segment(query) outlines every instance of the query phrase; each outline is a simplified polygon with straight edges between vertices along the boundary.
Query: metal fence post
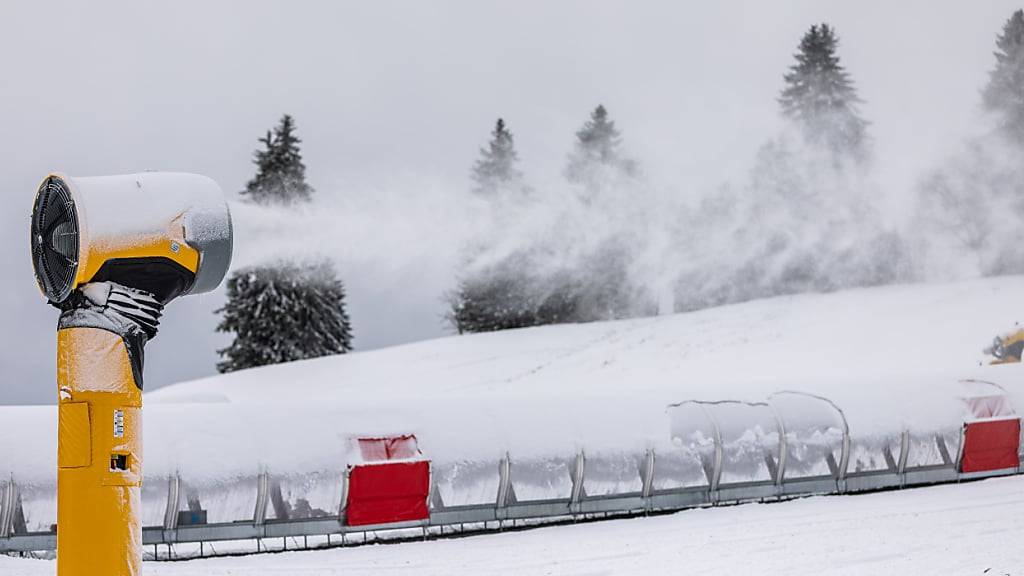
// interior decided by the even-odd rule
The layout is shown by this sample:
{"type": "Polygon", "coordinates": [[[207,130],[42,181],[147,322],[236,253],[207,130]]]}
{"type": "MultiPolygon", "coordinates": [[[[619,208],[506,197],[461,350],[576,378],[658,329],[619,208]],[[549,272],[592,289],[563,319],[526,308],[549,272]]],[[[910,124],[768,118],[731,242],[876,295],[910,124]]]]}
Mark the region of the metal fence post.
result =
{"type": "Polygon", "coordinates": [[[253,517],[253,521],[254,525],[259,526],[265,524],[267,506],[269,498],[269,472],[263,471],[257,477],[257,489],[256,500],[253,517]]]}
{"type": "Polygon", "coordinates": [[[788,451],[788,445],[786,429],[784,422],[775,407],[769,403],[768,405],[771,410],[776,423],[779,435],[779,453],[776,474],[775,483],[780,493],[784,479],[786,467],[788,451]]]}
{"type": "MultiPolygon", "coordinates": [[[[839,492],[845,492],[847,471],[851,452],[851,443],[849,425],[844,412],[837,404],[828,398],[817,394],[794,390],[782,390],[769,395],[768,402],[771,406],[772,399],[777,396],[789,394],[802,396],[816,399],[826,403],[839,415],[842,431],[841,451],[839,461],[836,465],[835,475],[837,482],[837,488],[839,492]]],[[[780,449],[780,460],[783,460],[779,466],[780,474],[784,474],[785,466],[785,460],[781,457],[782,453],[780,449]]],[[[784,419],[776,412],[777,418],[784,423],[784,419]]]]}
{"type": "Polygon", "coordinates": [[[711,482],[709,486],[713,503],[717,501],[717,493],[722,471],[723,459],[723,445],[721,431],[717,421],[712,415],[705,405],[700,405],[713,428],[714,449],[714,453],[711,482]]]}
{"type": "Polygon", "coordinates": [[[910,435],[908,430],[904,430],[901,434],[901,445],[900,454],[897,467],[897,473],[900,479],[900,483],[901,487],[905,485],[905,471],[909,456],[910,448],[910,435]]]}
{"type": "Polygon", "coordinates": [[[496,507],[501,510],[508,505],[511,485],[511,467],[509,455],[507,451],[505,455],[499,462],[499,482],[498,493],[496,499],[496,507]]]}
{"type": "Polygon", "coordinates": [[[586,459],[582,448],[576,456],[571,470],[572,488],[570,502],[574,512],[578,511],[580,501],[585,497],[584,483],[586,459]]]}
{"type": "Polygon", "coordinates": [[[180,476],[177,474],[168,477],[168,487],[167,498],[163,523],[164,530],[174,530],[177,528],[180,499],[180,476]]]}
{"type": "MultiPolygon", "coordinates": [[[[347,499],[349,491],[349,478],[351,471],[351,467],[346,467],[346,469],[342,476],[341,497],[337,516],[340,523],[344,524],[346,520],[347,508],[347,499]]],[[[343,534],[343,545],[344,543],[344,532],[343,534]]]]}
{"type": "Polygon", "coordinates": [[[843,426],[843,435],[841,449],[841,454],[838,472],[838,487],[842,493],[846,491],[846,477],[847,475],[851,449],[851,443],[849,427],[844,413],[840,410],[840,414],[842,418],[843,426]]]}
{"type": "MultiPolygon", "coordinates": [[[[656,461],[655,449],[651,448],[646,450],[644,456],[640,470],[640,474],[642,482],[642,497],[648,501],[653,490],[653,484],[656,461]]],[[[645,502],[645,508],[650,506],[650,502],[645,502]]]]}
{"type": "Polygon", "coordinates": [[[13,527],[14,511],[17,501],[17,490],[14,482],[13,477],[3,486],[3,491],[0,495],[0,538],[6,538],[11,536],[13,532],[13,527]]]}

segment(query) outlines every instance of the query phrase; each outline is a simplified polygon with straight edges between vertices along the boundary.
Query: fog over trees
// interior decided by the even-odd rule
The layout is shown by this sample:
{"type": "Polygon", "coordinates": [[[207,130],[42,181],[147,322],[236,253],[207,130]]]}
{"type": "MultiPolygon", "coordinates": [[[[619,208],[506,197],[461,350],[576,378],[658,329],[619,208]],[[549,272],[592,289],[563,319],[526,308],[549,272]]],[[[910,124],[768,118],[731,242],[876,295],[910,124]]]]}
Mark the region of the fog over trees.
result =
{"type": "MultiPolygon", "coordinates": [[[[1024,259],[1008,240],[1019,225],[1022,211],[1021,120],[1024,116],[1024,18],[1021,11],[1013,13],[996,39],[995,65],[979,99],[989,128],[963,144],[961,152],[920,176],[910,229],[883,214],[893,190],[877,175],[872,120],[863,115],[856,70],[846,68],[842,47],[870,39],[846,38],[829,22],[811,24],[795,42],[790,66],[778,72],[779,86],[775,103],[780,128],[756,150],[745,173],[721,175],[720,185],[697,194],[650,179],[635,151],[635,144],[607,106],[597,103],[568,140],[560,181],[531,180],[531,158],[522,158],[507,117],[497,118],[469,170],[469,187],[445,219],[453,225],[465,220],[478,223],[460,239],[445,316],[456,333],[484,332],[549,324],[617,319],[699,309],[758,298],[957,277],[1024,272],[1024,259]],[[955,252],[961,271],[941,262],[955,252]]],[[[263,176],[267,166],[290,166],[288,158],[302,157],[272,149],[292,137],[291,119],[286,116],[275,133],[261,140],[268,148],[256,154],[259,172],[247,191],[248,198],[275,198],[268,190],[281,189],[278,206],[309,203],[313,191],[303,184],[302,169],[281,170],[280,183],[263,176]]]]}
{"type": "Polygon", "coordinates": [[[1024,253],[1016,245],[1024,213],[1024,10],[1017,10],[1010,16],[996,40],[995,62],[980,98],[984,115],[975,134],[961,143],[955,152],[923,176],[919,184],[917,217],[914,224],[920,232],[916,238],[930,275],[954,277],[1024,273],[1024,253]]]}

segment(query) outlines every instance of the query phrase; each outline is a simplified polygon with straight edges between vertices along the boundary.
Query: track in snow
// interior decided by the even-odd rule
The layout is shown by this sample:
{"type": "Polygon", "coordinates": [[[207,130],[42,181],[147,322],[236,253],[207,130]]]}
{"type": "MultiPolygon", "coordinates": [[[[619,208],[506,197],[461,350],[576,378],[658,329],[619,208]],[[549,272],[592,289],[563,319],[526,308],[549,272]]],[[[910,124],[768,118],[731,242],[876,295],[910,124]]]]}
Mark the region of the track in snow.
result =
{"type": "MultiPolygon", "coordinates": [[[[814,497],[775,504],[755,504],[685,511],[670,515],[548,527],[524,531],[486,534],[474,537],[314,551],[144,564],[146,576],[175,576],[282,575],[323,576],[370,574],[422,576],[461,574],[569,575],[736,574],[833,574],[1024,575],[1024,477],[1007,477],[977,482],[862,495],[814,497]]],[[[54,562],[0,558],[0,575],[38,576],[54,574],[54,562]]]]}

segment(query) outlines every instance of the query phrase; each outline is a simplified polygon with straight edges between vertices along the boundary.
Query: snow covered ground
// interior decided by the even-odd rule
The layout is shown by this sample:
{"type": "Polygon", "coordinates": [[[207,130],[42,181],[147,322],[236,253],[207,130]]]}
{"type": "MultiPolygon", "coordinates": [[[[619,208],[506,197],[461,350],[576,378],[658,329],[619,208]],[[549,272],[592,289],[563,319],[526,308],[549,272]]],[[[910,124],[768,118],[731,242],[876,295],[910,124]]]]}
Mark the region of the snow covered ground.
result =
{"type": "MultiPolygon", "coordinates": [[[[776,504],[754,504],[688,511],[665,516],[550,527],[445,540],[166,563],[146,562],[144,572],[151,576],[303,575],[312,576],[376,574],[420,576],[461,574],[570,575],[752,574],[831,575],[898,574],[917,575],[1024,575],[1024,477],[1009,477],[978,482],[853,496],[816,497],[776,504]]],[[[55,573],[52,561],[0,558],[0,574],[7,576],[41,576],[55,573]]]]}
{"type": "MultiPolygon", "coordinates": [[[[1024,408],[1024,372],[1019,365],[979,368],[980,350],[1017,321],[1024,277],[1016,276],[939,285],[900,286],[770,299],[677,315],[613,322],[555,326],[436,339],[407,345],[238,372],[175,385],[145,394],[146,474],[153,478],[180,472],[185,479],[287,471],[339,470],[345,466],[349,437],[416,433],[427,457],[497,461],[507,451],[515,457],[574,454],[580,449],[642,451],[669,441],[665,405],[690,399],[761,401],[777,390],[799,390],[828,396],[846,412],[853,435],[959,425],[963,409],[955,384],[959,378],[980,377],[1001,383],[1018,408],[1024,408]]],[[[21,433],[0,436],[0,475],[47,483],[55,467],[55,415],[52,407],[0,406],[0,421],[21,433]]]]}
{"type": "MultiPolygon", "coordinates": [[[[666,405],[691,399],[761,401],[778,390],[798,390],[827,396],[845,410],[854,444],[907,430],[929,439],[937,431],[959,428],[965,415],[957,380],[972,377],[997,381],[1018,410],[1024,409],[1024,369],[1019,365],[980,367],[981,349],[1023,317],[1015,316],[1024,286],[1024,276],[935,285],[900,286],[770,299],[677,315],[613,322],[555,326],[444,338],[390,348],[243,371],[174,385],[145,394],[145,447],[144,524],[155,525],[163,519],[167,477],[177,474],[208,503],[211,523],[251,520],[257,474],[265,472],[291,486],[288,498],[303,498],[331,514],[340,508],[340,475],[352,458],[352,437],[413,433],[438,470],[481,470],[480,478],[444,495],[447,503],[486,503],[495,500],[499,460],[508,454],[515,466],[516,492],[529,488],[534,498],[566,498],[570,475],[557,470],[533,479],[531,470],[548,470],[552,461],[562,467],[583,450],[591,463],[625,461],[652,449],[663,455],[672,451],[666,405]]],[[[13,478],[20,487],[29,530],[45,530],[55,522],[55,414],[52,406],[0,406],[0,423],[19,434],[0,435],[0,478],[13,478]]]]}
{"type": "MultiPolygon", "coordinates": [[[[203,478],[236,486],[241,504],[232,508],[206,499],[223,521],[241,520],[253,510],[248,480],[261,469],[276,473],[326,470],[336,480],[345,463],[347,439],[361,435],[415,432],[426,455],[436,461],[477,458],[489,471],[506,450],[515,458],[623,449],[633,453],[668,442],[667,404],[689,399],[758,401],[782,388],[827,395],[846,411],[852,436],[963,421],[956,380],[978,376],[998,382],[1019,410],[1024,404],[1021,366],[979,367],[980,349],[1021,318],[1014,315],[1024,287],[1024,276],[939,285],[894,287],[772,299],[673,316],[452,337],[374,351],[245,371],[176,385],[146,394],[146,469],[155,505],[145,522],[159,522],[166,497],[158,481],[176,471],[188,482],[203,478]]],[[[778,504],[696,510],[655,518],[620,520],[449,540],[147,565],[147,573],[172,575],[397,573],[561,574],[778,573],[1024,574],[1024,549],[1017,544],[1024,529],[1024,478],[1013,478],[870,495],[814,498],[778,504]]],[[[0,407],[0,422],[23,433],[0,436],[0,473],[19,482],[32,526],[51,525],[55,417],[52,407],[0,407]]],[[[53,562],[0,558],[0,574],[52,574],[53,562]]]]}

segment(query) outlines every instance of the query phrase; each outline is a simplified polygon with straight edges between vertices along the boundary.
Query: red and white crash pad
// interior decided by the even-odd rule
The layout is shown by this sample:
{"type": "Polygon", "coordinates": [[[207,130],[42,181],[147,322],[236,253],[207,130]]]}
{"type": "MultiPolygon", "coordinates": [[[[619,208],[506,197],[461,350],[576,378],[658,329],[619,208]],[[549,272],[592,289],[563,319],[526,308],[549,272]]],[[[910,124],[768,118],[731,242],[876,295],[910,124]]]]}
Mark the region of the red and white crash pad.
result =
{"type": "Polygon", "coordinates": [[[414,435],[404,435],[391,437],[357,439],[358,453],[363,462],[349,466],[347,473],[348,481],[346,520],[348,525],[354,526],[422,520],[429,517],[428,501],[430,485],[430,462],[423,457],[414,435]]]}
{"type": "Polygon", "coordinates": [[[982,381],[968,380],[961,383],[965,392],[963,398],[968,410],[968,417],[963,426],[962,446],[960,464],[960,471],[965,473],[1017,468],[1020,464],[1020,443],[1021,423],[1003,389],[996,384],[982,381]]]}

